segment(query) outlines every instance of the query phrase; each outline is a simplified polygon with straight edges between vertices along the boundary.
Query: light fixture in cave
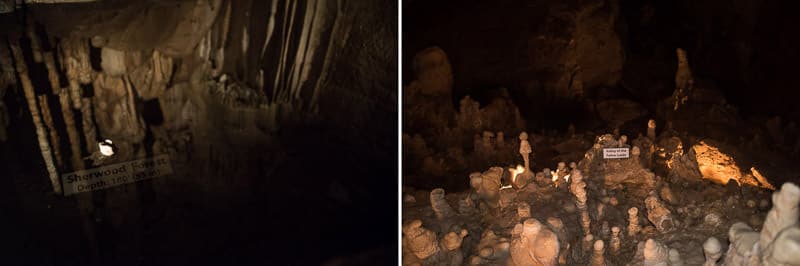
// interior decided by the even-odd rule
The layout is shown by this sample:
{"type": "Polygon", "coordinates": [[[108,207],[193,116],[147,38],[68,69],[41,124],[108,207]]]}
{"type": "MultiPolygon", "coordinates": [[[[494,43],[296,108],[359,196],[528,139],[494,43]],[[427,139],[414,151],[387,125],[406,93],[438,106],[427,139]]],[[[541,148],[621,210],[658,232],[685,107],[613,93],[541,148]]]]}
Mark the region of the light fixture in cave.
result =
{"type": "Polygon", "coordinates": [[[106,139],[102,142],[98,142],[99,150],[103,156],[109,157],[114,155],[114,149],[112,145],[113,143],[110,139],[106,139]]]}
{"type": "Polygon", "coordinates": [[[516,182],[516,179],[518,175],[524,172],[525,172],[525,168],[521,165],[517,165],[516,168],[509,168],[512,178],[511,177],[512,183],[516,182]]]}

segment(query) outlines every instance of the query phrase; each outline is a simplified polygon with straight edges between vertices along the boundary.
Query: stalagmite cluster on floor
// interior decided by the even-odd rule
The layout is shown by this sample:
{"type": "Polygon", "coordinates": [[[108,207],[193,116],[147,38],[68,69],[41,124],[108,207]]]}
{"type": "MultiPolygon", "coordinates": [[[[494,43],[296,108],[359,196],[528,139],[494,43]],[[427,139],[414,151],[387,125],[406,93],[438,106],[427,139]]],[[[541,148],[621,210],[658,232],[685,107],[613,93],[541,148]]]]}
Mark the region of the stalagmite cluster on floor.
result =
{"type": "MultiPolygon", "coordinates": [[[[460,246],[465,264],[474,265],[691,265],[713,265],[724,255],[726,265],[744,265],[748,261],[760,261],[760,265],[787,265],[800,252],[788,252],[799,247],[797,221],[800,189],[788,182],[773,195],[773,207],[767,216],[761,233],[754,232],[750,226],[723,218],[723,206],[728,205],[764,211],[768,204],[739,200],[737,195],[712,203],[707,207],[718,211],[707,213],[700,212],[694,199],[688,198],[683,190],[672,189],[668,181],[645,168],[645,153],[653,153],[655,149],[644,146],[650,138],[639,138],[632,144],[634,148],[647,148],[632,158],[604,159],[603,148],[631,148],[623,134],[618,137],[608,134],[597,137],[595,145],[586,152],[583,160],[575,163],[557,163],[552,171],[546,168],[536,172],[523,166],[505,168],[492,166],[484,172],[473,172],[468,179],[473,190],[463,193],[446,193],[440,188],[430,191],[430,205],[422,204],[419,198],[404,201],[403,219],[416,226],[423,220],[429,229],[404,229],[404,258],[403,265],[451,265],[429,254],[437,253],[435,236],[454,238],[453,232],[463,229],[469,231],[460,246]],[[697,239],[731,223],[729,251],[723,252],[715,238],[697,239]],[[620,173],[629,177],[612,176],[620,173]],[[644,175],[634,176],[629,173],[639,173],[644,175]],[[533,178],[521,178],[527,174],[533,178]]],[[[404,188],[405,198],[423,195],[404,188]]],[[[520,136],[520,147],[524,148],[528,139],[524,131],[520,136]]],[[[523,162],[530,152],[527,148],[518,150],[523,162]]],[[[712,185],[708,191],[726,191],[724,187],[712,185]]],[[[646,130],[653,128],[652,120],[646,130]]],[[[764,189],[756,185],[752,189],[764,189]]]]}

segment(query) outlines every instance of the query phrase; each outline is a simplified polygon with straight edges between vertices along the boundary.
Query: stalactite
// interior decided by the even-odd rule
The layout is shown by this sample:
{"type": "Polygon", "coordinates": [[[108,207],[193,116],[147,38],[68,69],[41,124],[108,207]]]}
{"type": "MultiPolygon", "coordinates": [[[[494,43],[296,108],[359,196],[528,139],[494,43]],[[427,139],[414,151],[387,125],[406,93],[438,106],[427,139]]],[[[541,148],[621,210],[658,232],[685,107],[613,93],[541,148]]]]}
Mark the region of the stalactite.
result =
{"type": "Polygon", "coordinates": [[[74,117],[70,103],[70,97],[68,93],[62,93],[58,95],[62,110],[62,115],[66,125],[68,138],[70,143],[71,153],[72,167],[76,170],[80,170],[84,169],[84,164],[83,159],[81,155],[80,136],[76,129],[74,117]]]}
{"type": "Polygon", "coordinates": [[[318,101],[321,89],[321,88],[325,86],[327,82],[327,77],[330,68],[330,64],[333,60],[335,48],[343,47],[347,41],[351,25],[343,21],[342,1],[338,0],[336,2],[336,14],[325,54],[322,60],[321,76],[317,80],[313,88],[313,92],[309,106],[311,106],[312,111],[318,111],[318,101]]]}
{"type": "MultiPolygon", "coordinates": [[[[80,136],[77,132],[71,103],[70,92],[66,90],[62,91],[60,88],[60,83],[58,77],[58,70],[56,69],[52,51],[43,53],[45,63],[48,73],[48,77],[53,93],[58,95],[60,105],[61,105],[62,114],[67,130],[71,153],[71,164],[74,170],[80,170],[84,169],[83,159],[81,155],[80,136]]],[[[36,35],[31,35],[32,41],[39,41],[36,35]]]]}
{"type": "Polygon", "coordinates": [[[23,88],[24,94],[27,101],[29,110],[31,114],[33,123],[35,127],[38,140],[42,156],[52,184],[54,192],[58,194],[62,192],[58,173],[56,167],[53,161],[52,153],[48,142],[46,134],[38,108],[37,101],[32,82],[29,77],[27,67],[19,44],[17,40],[9,40],[11,43],[11,50],[16,63],[16,68],[20,82],[23,88]]]}
{"type": "Polygon", "coordinates": [[[50,140],[53,150],[53,154],[55,158],[58,167],[62,167],[64,166],[62,157],[60,153],[60,143],[58,133],[55,128],[53,118],[47,102],[47,95],[39,95],[38,100],[40,104],[42,117],[49,133],[50,140]]]}
{"type": "Polygon", "coordinates": [[[30,42],[33,58],[36,63],[40,63],[44,60],[41,51],[41,45],[37,36],[36,35],[34,22],[29,17],[28,26],[26,31],[27,35],[30,40],[30,42]]]}
{"type": "Polygon", "coordinates": [[[48,51],[42,53],[44,58],[45,65],[48,71],[48,80],[51,85],[51,89],[53,94],[60,94],[61,90],[59,78],[57,70],[55,65],[53,53],[54,52],[48,51]]]}
{"type": "Polygon", "coordinates": [[[94,116],[92,108],[91,99],[89,98],[82,98],[81,100],[82,104],[81,105],[82,123],[85,141],[87,148],[88,153],[93,153],[97,151],[98,147],[96,143],[97,142],[96,129],[93,118],[94,116]]]}

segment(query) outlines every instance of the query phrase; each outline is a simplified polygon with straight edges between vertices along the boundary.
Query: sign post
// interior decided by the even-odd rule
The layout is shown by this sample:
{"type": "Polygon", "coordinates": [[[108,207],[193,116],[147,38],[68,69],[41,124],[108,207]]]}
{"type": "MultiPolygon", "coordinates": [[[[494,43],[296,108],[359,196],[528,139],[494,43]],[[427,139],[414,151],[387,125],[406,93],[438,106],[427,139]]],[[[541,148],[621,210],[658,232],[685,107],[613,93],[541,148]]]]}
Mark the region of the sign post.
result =
{"type": "Polygon", "coordinates": [[[73,172],[61,175],[65,196],[85,192],[104,189],[121,185],[140,181],[174,173],[167,155],[159,155],[152,158],[137,160],[73,172]]]}
{"type": "Polygon", "coordinates": [[[628,148],[604,148],[603,151],[603,158],[606,159],[619,159],[630,158],[630,149],[628,148]]]}

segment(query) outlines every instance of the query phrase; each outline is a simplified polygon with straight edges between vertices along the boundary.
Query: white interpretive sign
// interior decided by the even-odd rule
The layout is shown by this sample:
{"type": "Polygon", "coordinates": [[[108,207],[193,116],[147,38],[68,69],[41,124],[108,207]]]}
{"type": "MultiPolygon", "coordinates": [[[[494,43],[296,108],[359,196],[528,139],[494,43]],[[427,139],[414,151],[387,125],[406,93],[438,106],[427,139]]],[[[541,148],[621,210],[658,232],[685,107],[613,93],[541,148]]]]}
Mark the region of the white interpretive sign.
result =
{"type": "Polygon", "coordinates": [[[614,159],[629,158],[630,156],[630,149],[628,148],[604,148],[603,151],[603,158],[606,159],[614,159]]]}
{"type": "Polygon", "coordinates": [[[88,169],[62,175],[63,192],[65,196],[83,192],[93,191],[135,182],[166,175],[173,173],[169,158],[166,154],[149,158],[88,169]]]}

